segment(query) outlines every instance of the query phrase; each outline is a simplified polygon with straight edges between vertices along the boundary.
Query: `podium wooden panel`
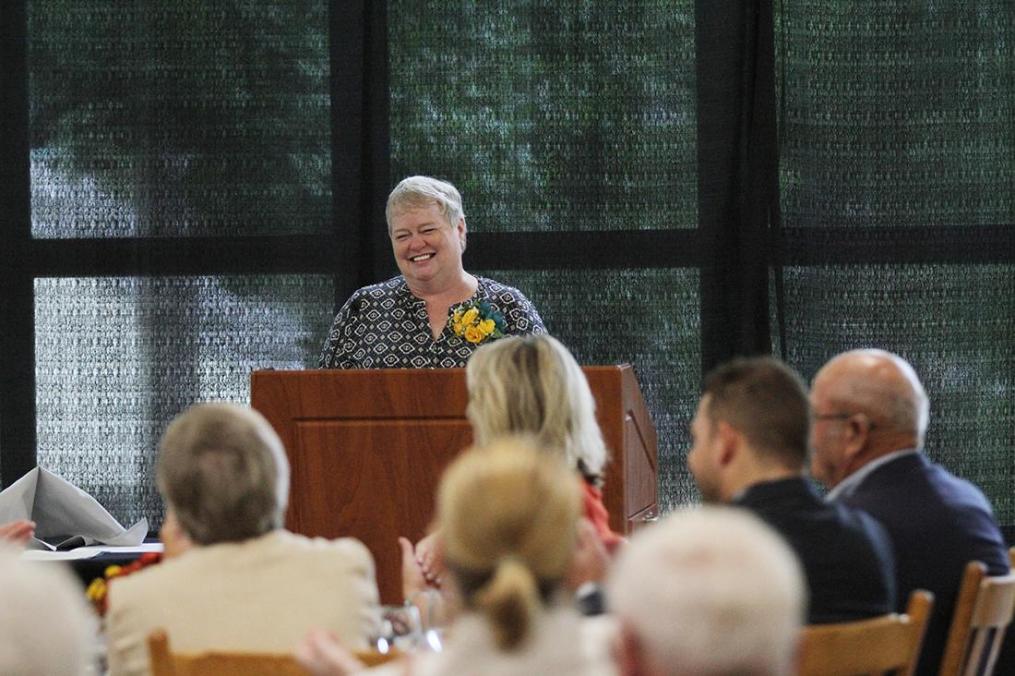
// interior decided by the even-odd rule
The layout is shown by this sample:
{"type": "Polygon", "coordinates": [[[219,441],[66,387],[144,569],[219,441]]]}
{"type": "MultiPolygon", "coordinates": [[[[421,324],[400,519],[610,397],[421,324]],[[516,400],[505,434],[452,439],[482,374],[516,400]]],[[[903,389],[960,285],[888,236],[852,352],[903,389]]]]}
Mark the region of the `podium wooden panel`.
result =
{"type": "MultiPolygon", "coordinates": [[[[287,527],[301,534],[328,537],[352,536],[364,542],[374,556],[382,602],[401,603],[398,534],[416,540],[424,534],[432,517],[435,490],[444,467],[473,440],[465,414],[467,394],[463,369],[409,370],[363,370],[259,371],[252,373],[251,404],[272,423],[285,445],[292,471],[287,527]]],[[[613,459],[607,467],[604,497],[613,529],[624,533],[657,516],[657,439],[631,366],[585,367],[585,372],[597,403],[597,417],[613,459]]]]}

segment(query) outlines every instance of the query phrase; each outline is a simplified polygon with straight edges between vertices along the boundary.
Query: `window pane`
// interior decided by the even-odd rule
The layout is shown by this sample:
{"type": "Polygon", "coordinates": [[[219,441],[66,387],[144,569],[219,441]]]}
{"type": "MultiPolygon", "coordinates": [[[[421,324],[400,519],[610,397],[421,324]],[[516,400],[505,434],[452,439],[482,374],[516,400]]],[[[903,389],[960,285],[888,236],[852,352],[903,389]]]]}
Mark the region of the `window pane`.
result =
{"type": "Polygon", "coordinates": [[[852,348],[877,347],[896,352],[912,363],[927,390],[932,406],[926,444],[929,455],[952,471],[976,483],[987,493],[1002,524],[1015,525],[1015,457],[1012,453],[1015,418],[1015,271],[1014,265],[970,266],[901,266],[872,265],[851,267],[802,267],[785,269],[787,341],[789,361],[808,378],[833,354],[852,348]]]}
{"type": "Polygon", "coordinates": [[[984,0],[974,3],[885,0],[873,10],[870,3],[817,0],[782,0],[776,12],[784,100],[781,127],[782,202],[786,225],[811,227],[844,226],[1004,225],[1015,221],[1015,26],[1010,0],[984,0]]]}
{"type": "Polygon", "coordinates": [[[209,400],[249,401],[249,372],[261,368],[304,368],[314,366],[331,317],[334,291],[331,279],[321,276],[235,276],[227,277],[121,278],[41,278],[36,280],[36,362],[38,425],[38,463],[87,491],[124,523],[147,515],[154,526],[161,522],[162,505],[154,485],[155,443],[169,420],[194,402],[209,400]]]}
{"type": "Polygon", "coordinates": [[[688,427],[697,403],[701,371],[699,274],[696,270],[630,270],[486,271],[479,273],[521,289],[539,310],[548,330],[571,350],[582,365],[632,364],[658,433],[659,451],[659,498],[661,508],[668,510],[698,499],[697,489],[686,468],[685,460],[689,445],[688,427]]]}
{"type": "Polygon", "coordinates": [[[109,0],[28,2],[33,236],[44,238],[255,235],[325,231],[331,216],[329,86],[327,2],[313,1],[278,3],[268,0],[215,3],[122,3],[109,0]]]}
{"type": "Polygon", "coordinates": [[[694,4],[689,0],[633,0],[612,3],[571,0],[522,0],[512,3],[460,2],[451,13],[443,0],[388,0],[391,109],[391,148],[393,177],[424,173],[449,179],[461,188],[474,231],[541,231],[692,228],[696,226],[694,4]]]}

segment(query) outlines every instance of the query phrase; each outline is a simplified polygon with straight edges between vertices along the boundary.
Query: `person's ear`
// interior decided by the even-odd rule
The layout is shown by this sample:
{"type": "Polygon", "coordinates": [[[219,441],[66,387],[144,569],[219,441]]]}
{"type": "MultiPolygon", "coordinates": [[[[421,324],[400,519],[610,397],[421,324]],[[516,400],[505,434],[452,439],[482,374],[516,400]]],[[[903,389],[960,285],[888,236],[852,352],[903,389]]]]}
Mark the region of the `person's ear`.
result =
{"type": "Polygon", "coordinates": [[[847,459],[853,459],[862,451],[867,447],[870,434],[874,424],[870,417],[863,413],[858,413],[850,416],[845,422],[844,455],[847,459]]]}
{"type": "Polygon", "coordinates": [[[726,466],[733,462],[737,455],[743,442],[743,438],[742,434],[728,423],[721,420],[716,423],[716,443],[718,444],[717,461],[720,466],[726,466]]]}
{"type": "Polygon", "coordinates": [[[193,543],[179,522],[172,508],[168,508],[165,517],[162,527],[159,534],[164,547],[163,555],[166,559],[171,558],[181,555],[193,547],[193,543]]]}
{"type": "Polygon", "coordinates": [[[464,252],[466,248],[467,238],[467,228],[464,216],[459,219],[458,223],[455,229],[459,239],[462,252],[464,252]]]}

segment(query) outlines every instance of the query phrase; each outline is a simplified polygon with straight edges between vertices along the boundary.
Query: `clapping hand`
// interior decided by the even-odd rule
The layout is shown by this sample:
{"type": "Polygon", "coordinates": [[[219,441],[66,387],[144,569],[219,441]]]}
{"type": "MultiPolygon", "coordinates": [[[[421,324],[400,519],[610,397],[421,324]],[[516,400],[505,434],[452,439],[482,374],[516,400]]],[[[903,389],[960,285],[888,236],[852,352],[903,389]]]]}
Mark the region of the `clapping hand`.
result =
{"type": "Polygon", "coordinates": [[[0,524],[0,541],[6,541],[21,544],[26,543],[34,534],[36,524],[28,520],[18,520],[3,524],[0,524]]]}

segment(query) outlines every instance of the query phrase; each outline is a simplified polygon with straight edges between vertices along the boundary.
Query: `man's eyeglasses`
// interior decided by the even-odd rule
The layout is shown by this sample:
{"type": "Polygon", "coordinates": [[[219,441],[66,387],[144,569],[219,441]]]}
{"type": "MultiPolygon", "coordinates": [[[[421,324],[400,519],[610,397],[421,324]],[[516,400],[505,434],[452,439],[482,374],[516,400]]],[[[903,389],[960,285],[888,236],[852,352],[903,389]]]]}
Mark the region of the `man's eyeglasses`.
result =
{"type": "Polygon", "coordinates": [[[813,413],[811,417],[815,420],[825,420],[846,419],[850,418],[854,414],[846,413],[837,413],[821,414],[813,413]]]}
{"type": "Polygon", "coordinates": [[[875,424],[866,414],[860,413],[837,413],[819,414],[813,411],[812,416],[813,421],[824,420],[847,420],[855,416],[862,416],[868,427],[868,429],[875,429],[875,424]]]}

